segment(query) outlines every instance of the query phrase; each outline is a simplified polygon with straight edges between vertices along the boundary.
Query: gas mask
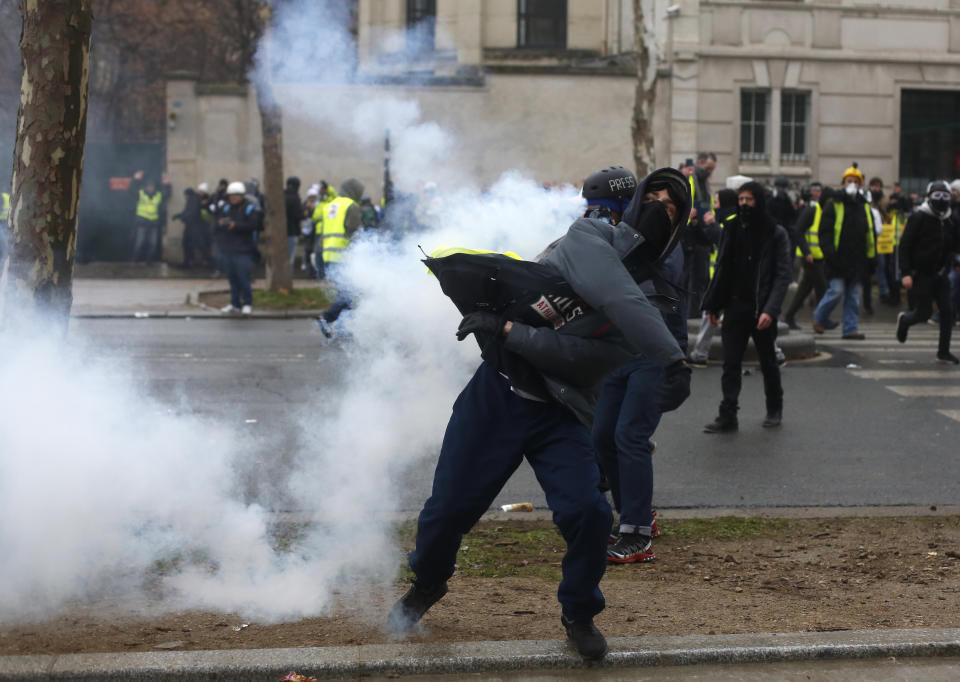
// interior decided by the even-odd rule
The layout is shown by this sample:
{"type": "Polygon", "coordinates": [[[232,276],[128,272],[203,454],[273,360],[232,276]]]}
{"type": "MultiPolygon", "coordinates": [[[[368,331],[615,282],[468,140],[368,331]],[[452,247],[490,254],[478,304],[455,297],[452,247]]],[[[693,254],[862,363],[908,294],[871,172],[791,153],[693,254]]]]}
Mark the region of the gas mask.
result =
{"type": "Polygon", "coordinates": [[[613,225],[614,223],[611,209],[600,206],[602,207],[597,207],[587,212],[585,216],[587,218],[595,219],[608,224],[613,225]]]}
{"type": "Polygon", "coordinates": [[[933,212],[939,217],[945,216],[950,209],[950,203],[951,195],[949,192],[941,191],[934,191],[929,195],[928,202],[933,212]]]}
{"type": "Polygon", "coordinates": [[[859,191],[859,189],[856,183],[851,182],[845,185],[844,190],[848,196],[853,197],[857,195],[859,191]]]}

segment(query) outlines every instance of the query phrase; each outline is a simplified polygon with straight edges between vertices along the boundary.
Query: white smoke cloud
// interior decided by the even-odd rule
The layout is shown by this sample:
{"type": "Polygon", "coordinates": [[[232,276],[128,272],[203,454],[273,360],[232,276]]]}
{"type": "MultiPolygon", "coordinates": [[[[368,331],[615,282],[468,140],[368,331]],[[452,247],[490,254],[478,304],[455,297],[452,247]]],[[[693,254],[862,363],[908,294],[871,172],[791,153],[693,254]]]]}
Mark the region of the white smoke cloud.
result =
{"type": "MultiPolygon", "coordinates": [[[[0,333],[0,577],[0,610],[5,622],[55,615],[72,601],[104,593],[126,594],[144,609],[200,608],[239,612],[268,622],[325,614],[335,593],[363,581],[389,582],[402,559],[387,519],[403,495],[397,483],[412,464],[437,453],[452,402],[479,361],[476,343],[453,338],[460,316],[420,261],[419,248],[458,245],[517,253],[531,259],[564,231],[583,206],[573,187],[545,191],[531,178],[509,172],[484,192],[467,182],[441,183],[437,197],[417,211],[426,229],[406,236],[396,229],[357,238],[342,269],[343,282],[355,295],[355,306],[338,324],[351,335],[342,339],[346,365],[342,385],[324,387],[323,398],[304,407],[295,440],[304,444],[278,498],[295,501],[313,524],[290,552],[275,550],[271,534],[272,509],[244,500],[240,482],[247,462],[256,460],[268,444],[214,418],[199,416],[185,397],[175,406],[144,395],[129,364],[97,362],[83,339],[73,335],[68,344],[43,328],[32,335],[0,333]],[[150,576],[156,579],[148,596],[142,589],[150,576]]],[[[423,120],[417,103],[395,95],[359,102],[346,95],[304,104],[298,113],[368,146],[389,127],[395,139],[394,169],[397,185],[416,186],[442,166],[444,178],[471,178],[460,153],[469,146],[433,122],[423,120]]],[[[347,72],[350,39],[319,15],[314,3],[303,2],[278,15],[271,57],[293,73],[309,66],[347,72]]]]}

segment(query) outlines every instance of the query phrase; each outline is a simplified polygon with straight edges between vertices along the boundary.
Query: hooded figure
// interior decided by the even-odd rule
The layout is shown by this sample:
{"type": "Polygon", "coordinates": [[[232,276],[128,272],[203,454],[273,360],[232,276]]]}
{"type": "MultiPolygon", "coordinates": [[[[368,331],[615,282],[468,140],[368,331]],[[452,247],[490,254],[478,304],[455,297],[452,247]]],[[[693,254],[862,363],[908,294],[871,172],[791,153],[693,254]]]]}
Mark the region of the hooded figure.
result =
{"type": "Polygon", "coordinates": [[[937,360],[947,364],[958,364],[958,359],[950,353],[950,343],[955,312],[952,303],[949,276],[956,263],[955,259],[960,250],[960,229],[956,220],[952,219],[951,196],[950,188],[944,180],[929,183],[924,203],[908,219],[898,249],[902,286],[912,293],[913,310],[898,314],[897,339],[904,344],[910,326],[928,320],[932,314],[932,306],[935,301],[940,314],[940,329],[937,360]]]}
{"type": "Polygon", "coordinates": [[[738,190],[738,210],[735,218],[727,222],[721,236],[715,275],[704,299],[703,308],[715,326],[722,311],[723,317],[722,333],[724,358],[722,381],[722,398],[718,417],[703,429],[710,433],[738,430],[738,399],[741,386],[741,363],[749,338],[754,340],[764,379],[767,414],[762,426],[775,427],[781,423],[783,394],[775,347],[777,323],[782,302],[792,278],[792,263],[789,238],[785,229],[775,223],[766,211],[765,190],[758,182],[748,182],[738,190]]]}
{"type": "Polygon", "coordinates": [[[525,457],[532,466],[567,545],[559,590],[563,626],[582,657],[598,660],[606,653],[606,642],[592,620],[605,606],[599,583],[605,570],[607,539],[613,519],[609,506],[598,487],[600,476],[585,423],[592,418],[592,395],[618,356],[625,362],[640,353],[663,368],[665,378],[657,396],[663,409],[675,409],[689,394],[690,371],[683,363],[683,353],[655,307],[637,284],[635,272],[655,268],[667,256],[690,209],[685,193],[671,195],[668,189],[680,175],[675,171],[657,171],[652,184],[642,184],[626,213],[630,218],[615,225],[583,217],[572,224],[564,237],[552,244],[539,263],[515,260],[499,254],[456,254],[425,261],[464,315],[456,335],[461,341],[473,333],[482,349],[483,361],[454,404],[437,463],[432,492],[418,518],[416,547],[408,562],[415,577],[413,587],[392,607],[387,624],[393,632],[407,632],[447,591],[447,581],[453,573],[461,538],[478,520],[525,457]]]}

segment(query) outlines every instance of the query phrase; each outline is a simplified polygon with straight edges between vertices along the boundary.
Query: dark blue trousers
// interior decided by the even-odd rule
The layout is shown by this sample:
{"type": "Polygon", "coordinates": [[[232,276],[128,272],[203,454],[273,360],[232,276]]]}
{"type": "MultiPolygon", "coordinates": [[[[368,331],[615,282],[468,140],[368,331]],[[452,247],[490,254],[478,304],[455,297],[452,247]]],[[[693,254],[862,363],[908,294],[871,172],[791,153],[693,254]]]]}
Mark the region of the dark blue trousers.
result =
{"type": "Polygon", "coordinates": [[[660,421],[661,413],[657,407],[657,395],[664,378],[663,370],[659,364],[641,358],[612,372],[604,382],[597,402],[593,430],[593,441],[603,469],[607,476],[614,502],[619,513],[622,532],[641,532],[649,535],[652,519],[653,471],[651,438],[660,421]]]}
{"type": "Polygon", "coordinates": [[[612,520],[611,508],[598,490],[599,472],[591,447],[589,431],[564,408],[555,403],[544,403],[523,399],[511,391],[508,382],[485,362],[457,398],[446,431],[435,473],[432,492],[419,516],[416,546],[408,561],[419,582],[428,586],[447,580],[454,572],[456,557],[463,535],[475,525],[526,455],[544,492],[554,520],[567,544],[558,596],[564,615],[571,620],[587,620],[604,609],[604,598],[598,586],[606,567],[607,538],[612,520]]]}

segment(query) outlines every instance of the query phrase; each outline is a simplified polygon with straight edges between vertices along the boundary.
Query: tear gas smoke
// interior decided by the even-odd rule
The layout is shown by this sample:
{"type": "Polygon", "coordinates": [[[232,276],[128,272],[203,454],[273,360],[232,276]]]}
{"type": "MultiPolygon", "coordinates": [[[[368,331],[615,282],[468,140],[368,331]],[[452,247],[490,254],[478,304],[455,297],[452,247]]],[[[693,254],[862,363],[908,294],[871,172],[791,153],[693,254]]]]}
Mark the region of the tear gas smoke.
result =
{"type": "MultiPolygon", "coordinates": [[[[298,424],[300,443],[285,497],[315,522],[290,552],[277,552],[270,537],[271,509],[244,501],[237,481],[244,462],[255,458],[265,443],[214,419],[191,412],[188,400],[175,411],[158,399],[145,397],[128,367],[94,361],[91,348],[75,336],[67,344],[42,328],[32,335],[0,335],[0,579],[0,611],[4,623],[53,615],[75,600],[106,593],[130,595],[142,609],[205,608],[239,612],[248,617],[274,621],[324,614],[330,607],[332,594],[362,582],[391,580],[401,560],[386,513],[396,510],[400,494],[396,480],[417,459],[436,455],[454,398],[480,360],[475,343],[454,340],[459,315],[421,263],[418,246],[458,245],[516,252],[529,259],[562,233],[583,206],[572,187],[546,191],[531,179],[509,172],[483,193],[464,182],[457,191],[442,191],[419,214],[427,229],[409,236],[389,229],[356,238],[342,269],[342,281],[355,295],[355,307],[338,322],[351,336],[342,341],[347,365],[342,385],[326,389],[321,403],[305,406],[298,424]],[[165,562],[159,591],[142,592],[147,575],[156,577],[157,561],[165,562]]],[[[359,104],[346,97],[307,112],[323,125],[339,120],[339,130],[364,142],[364,134],[390,127],[397,139],[397,184],[445,179],[426,171],[441,168],[446,177],[469,177],[450,150],[469,156],[469,140],[455,140],[433,123],[421,120],[415,103],[392,98],[359,104]]],[[[291,65],[317,43],[314,30],[308,50],[299,39],[287,39],[272,57],[291,65]]],[[[326,26],[320,17],[280,14],[276,31],[283,31],[288,19],[313,27],[326,26]]]]}

